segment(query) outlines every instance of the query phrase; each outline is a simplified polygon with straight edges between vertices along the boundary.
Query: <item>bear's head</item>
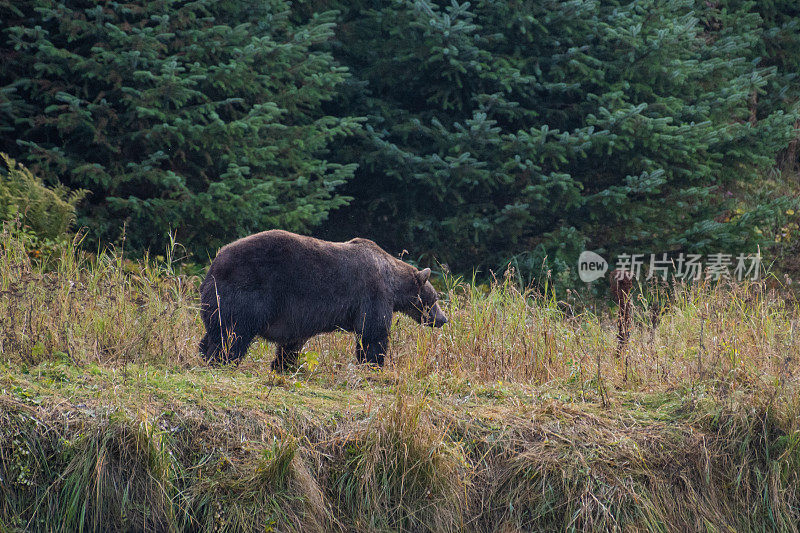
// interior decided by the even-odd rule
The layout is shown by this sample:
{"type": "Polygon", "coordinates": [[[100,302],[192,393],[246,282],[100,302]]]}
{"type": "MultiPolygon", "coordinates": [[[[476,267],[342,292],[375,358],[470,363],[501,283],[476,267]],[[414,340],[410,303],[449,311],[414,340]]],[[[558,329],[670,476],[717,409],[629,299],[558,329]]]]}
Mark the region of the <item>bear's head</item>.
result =
{"type": "Polygon", "coordinates": [[[401,311],[423,325],[434,327],[440,327],[447,323],[447,318],[442,311],[438,304],[438,294],[432,285],[429,280],[431,273],[430,267],[422,270],[414,272],[414,282],[412,288],[410,297],[402,307],[401,311]]]}

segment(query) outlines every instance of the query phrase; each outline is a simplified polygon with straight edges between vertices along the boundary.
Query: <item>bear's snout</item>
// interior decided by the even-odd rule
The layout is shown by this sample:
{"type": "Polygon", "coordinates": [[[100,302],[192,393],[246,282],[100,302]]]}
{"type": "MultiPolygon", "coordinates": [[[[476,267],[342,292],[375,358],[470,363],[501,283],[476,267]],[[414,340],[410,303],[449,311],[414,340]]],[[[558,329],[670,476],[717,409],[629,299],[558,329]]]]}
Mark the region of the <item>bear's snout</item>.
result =
{"type": "Polygon", "coordinates": [[[449,321],[436,303],[429,311],[425,320],[424,325],[440,328],[449,321]]]}

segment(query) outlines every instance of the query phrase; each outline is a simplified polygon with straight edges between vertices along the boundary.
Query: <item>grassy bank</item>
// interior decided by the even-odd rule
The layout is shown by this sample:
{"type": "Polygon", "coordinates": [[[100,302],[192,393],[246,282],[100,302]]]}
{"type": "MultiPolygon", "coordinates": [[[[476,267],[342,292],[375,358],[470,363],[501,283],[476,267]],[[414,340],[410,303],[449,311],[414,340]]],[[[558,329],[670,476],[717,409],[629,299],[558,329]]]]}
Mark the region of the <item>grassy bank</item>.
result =
{"type": "Polygon", "coordinates": [[[0,530],[333,531],[700,530],[797,530],[800,517],[800,406],[796,302],[762,285],[670,288],[659,307],[637,300],[631,340],[623,357],[615,358],[616,328],[611,312],[578,311],[580,302],[521,292],[508,282],[482,288],[449,280],[445,300],[450,323],[442,330],[424,329],[402,317],[395,320],[390,363],[379,373],[353,366],[352,337],[335,333],[309,341],[298,373],[279,376],[268,371],[273,347],[258,343],[239,368],[208,369],[195,354],[202,331],[196,311],[196,279],[176,273],[168,260],[131,263],[114,254],[86,255],[64,245],[49,260],[32,260],[22,241],[5,232],[0,241],[0,530]]]}

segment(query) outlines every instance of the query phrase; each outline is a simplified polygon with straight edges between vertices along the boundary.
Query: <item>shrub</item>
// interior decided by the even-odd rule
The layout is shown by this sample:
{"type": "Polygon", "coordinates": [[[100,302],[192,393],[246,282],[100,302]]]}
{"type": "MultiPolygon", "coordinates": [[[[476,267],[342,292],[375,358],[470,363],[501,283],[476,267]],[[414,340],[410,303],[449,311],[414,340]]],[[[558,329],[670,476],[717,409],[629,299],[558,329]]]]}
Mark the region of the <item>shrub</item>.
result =
{"type": "Polygon", "coordinates": [[[0,153],[5,168],[0,167],[0,220],[7,221],[20,218],[23,225],[31,230],[36,236],[46,239],[55,239],[64,235],[75,221],[76,206],[85,195],[85,191],[80,190],[72,191],[61,185],[52,188],[48,187],[27,168],[4,153],[0,153]]]}

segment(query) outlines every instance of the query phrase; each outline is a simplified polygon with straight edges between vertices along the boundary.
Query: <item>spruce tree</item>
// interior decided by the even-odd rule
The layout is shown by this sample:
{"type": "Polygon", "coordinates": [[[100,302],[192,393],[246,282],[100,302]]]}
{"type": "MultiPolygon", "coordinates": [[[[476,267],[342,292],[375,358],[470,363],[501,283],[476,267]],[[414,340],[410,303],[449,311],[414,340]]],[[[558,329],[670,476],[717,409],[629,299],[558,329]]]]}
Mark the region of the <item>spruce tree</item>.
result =
{"type": "Polygon", "coordinates": [[[0,149],[26,163],[38,176],[91,193],[80,209],[79,221],[96,241],[115,241],[125,224],[129,249],[161,248],[170,230],[194,252],[203,257],[215,247],[241,235],[275,227],[306,232],[347,200],[337,189],[352,176],[354,165],[329,162],[330,141],[350,135],[360,127],[357,118],[327,115],[322,108],[348,76],[320,46],[333,36],[334,13],[324,12],[299,22],[290,20],[289,3],[279,0],[263,2],[159,1],[139,3],[38,0],[0,4],[0,132],[0,149]]]}
{"type": "Polygon", "coordinates": [[[753,63],[747,57],[763,36],[758,15],[742,12],[734,25],[710,32],[692,0],[649,1],[625,3],[609,1],[439,2],[421,0],[411,3],[343,2],[344,18],[338,34],[337,58],[351,69],[354,79],[340,101],[343,108],[368,116],[368,125],[359,145],[341,154],[360,165],[350,190],[360,195],[340,216],[345,229],[349,212],[369,213],[357,222],[394,250],[409,249],[415,258],[436,257],[462,273],[474,267],[500,269],[511,261],[531,276],[537,275],[546,256],[546,268],[573,269],[580,249],[589,248],[611,256],[623,253],[753,251],[759,238],[758,227],[782,209],[780,200],[743,211],[735,199],[742,185],[757,180],[791,138],[795,114],[771,108],[755,121],[749,121],[751,94],[765,91],[777,74],[774,68],[753,63]]]}

